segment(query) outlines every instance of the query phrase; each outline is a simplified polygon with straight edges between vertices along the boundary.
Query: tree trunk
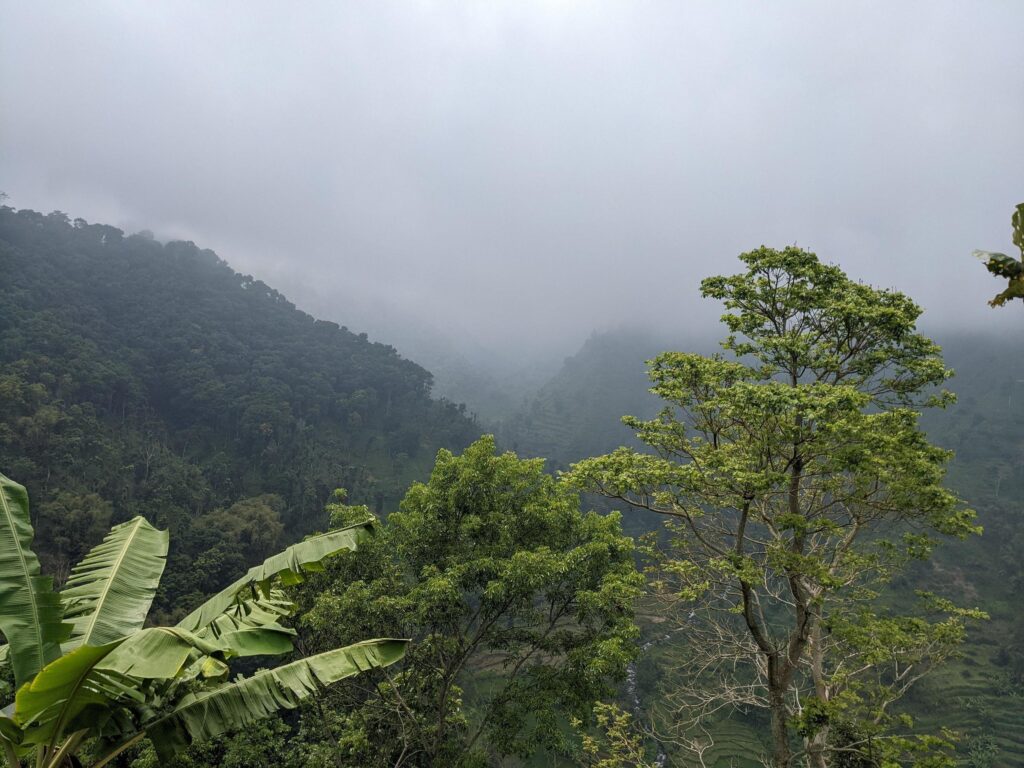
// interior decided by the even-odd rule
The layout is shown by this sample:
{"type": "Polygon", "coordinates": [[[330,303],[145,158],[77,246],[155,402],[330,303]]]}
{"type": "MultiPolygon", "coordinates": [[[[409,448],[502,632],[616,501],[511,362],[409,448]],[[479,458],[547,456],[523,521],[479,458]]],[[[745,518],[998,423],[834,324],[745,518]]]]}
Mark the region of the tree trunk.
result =
{"type": "MultiPolygon", "coordinates": [[[[811,669],[815,692],[815,696],[823,703],[828,701],[830,696],[824,673],[824,650],[821,626],[816,621],[812,628],[810,642],[811,669]]],[[[828,764],[826,748],[828,743],[829,727],[826,722],[805,743],[810,768],[828,768],[828,764]]]]}
{"type": "Polygon", "coordinates": [[[806,747],[808,762],[811,768],[828,768],[828,763],[826,750],[827,738],[827,727],[819,731],[807,742],[806,747]]]}
{"type": "Polygon", "coordinates": [[[792,757],[789,734],[788,713],[784,699],[784,691],[777,690],[773,684],[769,694],[769,700],[771,715],[772,751],[772,768],[789,768],[792,757]]]}

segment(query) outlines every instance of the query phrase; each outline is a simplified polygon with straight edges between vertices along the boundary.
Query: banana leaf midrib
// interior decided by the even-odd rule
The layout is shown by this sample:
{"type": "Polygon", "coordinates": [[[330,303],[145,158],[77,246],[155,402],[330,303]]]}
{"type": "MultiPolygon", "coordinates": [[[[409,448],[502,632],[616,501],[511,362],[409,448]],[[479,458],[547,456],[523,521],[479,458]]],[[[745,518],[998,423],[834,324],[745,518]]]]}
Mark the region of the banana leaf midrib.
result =
{"type": "Polygon", "coordinates": [[[81,640],[82,644],[89,644],[97,622],[102,612],[102,607],[110,592],[112,586],[118,574],[119,569],[129,551],[131,544],[144,522],[144,518],[138,517],[133,522],[134,524],[131,533],[127,538],[116,560],[111,569],[110,576],[107,580],[100,596],[94,604],[88,623],[88,629],[82,633],[81,640]]]}
{"type": "MultiPolygon", "coordinates": [[[[405,644],[410,642],[406,639],[385,637],[366,640],[302,658],[280,667],[263,669],[248,677],[240,677],[234,680],[223,683],[217,687],[202,691],[193,692],[167,715],[173,715],[177,709],[194,706],[202,703],[207,700],[218,696],[230,688],[239,688],[265,678],[278,679],[279,675],[283,669],[314,661],[319,657],[326,657],[332,654],[344,651],[352,652],[356,649],[382,647],[388,644],[405,644]]],[[[312,678],[317,686],[327,686],[313,673],[312,678]]]]}
{"type": "Polygon", "coordinates": [[[22,568],[22,573],[27,583],[27,592],[31,601],[33,618],[32,629],[37,641],[33,646],[33,651],[38,657],[37,669],[41,669],[46,663],[44,651],[44,643],[41,617],[36,594],[32,586],[28,563],[20,540],[17,534],[17,523],[9,504],[6,489],[0,488],[0,505],[7,520],[22,568]]]}

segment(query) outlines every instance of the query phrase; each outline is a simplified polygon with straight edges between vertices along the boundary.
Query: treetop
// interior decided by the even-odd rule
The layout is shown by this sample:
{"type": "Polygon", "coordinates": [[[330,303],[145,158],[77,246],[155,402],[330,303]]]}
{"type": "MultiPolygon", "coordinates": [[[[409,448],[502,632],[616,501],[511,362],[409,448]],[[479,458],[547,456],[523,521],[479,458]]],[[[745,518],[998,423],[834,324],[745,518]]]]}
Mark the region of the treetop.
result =
{"type": "Polygon", "coordinates": [[[741,358],[749,357],[761,363],[761,377],[782,377],[793,384],[805,380],[848,384],[869,393],[877,404],[944,403],[952,397],[945,394],[930,399],[918,397],[953,374],[942,363],[940,347],[917,331],[916,323],[923,310],[901,291],[876,288],[850,279],[839,267],[822,263],[814,253],[790,245],[781,250],[764,247],[739,255],[747,271],[730,276],[714,276],[701,281],[702,296],[721,300],[729,311],[721,317],[731,333],[721,345],[741,358]]]}

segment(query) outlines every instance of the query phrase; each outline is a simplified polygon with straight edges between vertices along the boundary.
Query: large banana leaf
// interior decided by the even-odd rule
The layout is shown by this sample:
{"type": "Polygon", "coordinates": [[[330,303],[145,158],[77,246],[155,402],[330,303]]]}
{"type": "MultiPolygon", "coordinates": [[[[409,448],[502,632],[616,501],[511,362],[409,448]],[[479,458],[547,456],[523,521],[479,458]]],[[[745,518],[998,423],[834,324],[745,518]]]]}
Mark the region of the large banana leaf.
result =
{"type": "Polygon", "coordinates": [[[60,643],[67,638],[70,627],[62,623],[62,606],[58,594],[52,589],[52,578],[41,576],[38,559],[31,549],[33,531],[30,523],[27,492],[24,487],[0,474],[0,628],[9,645],[9,654],[17,686],[29,680],[48,663],[61,656],[60,643]]]}
{"type": "Polygon", "coordinates": [[[65,618],[73,624],[69,646],[74,648],[80,645],[103,645],[130,634],[143,627],[165,566],[168,547],[168,534],[153,527],[141,516],[111,528],[110,533],[72,571],[61,597],[65,607],[65,618]]]}
{"type": "Polygon", "coordinates": [[[270,583],[276,579],[285,586],[300,583],[303,579],[303,573],[322,570],[321,560],[342,552],[353,550],[373,535],[372,522],[363,523],[312,537],[289,547],[282,552],[269,558],[260,565],[253,567],[241,578],[211,598],[179,622],[177,626],[190,631],[198,632],[236,603],[239,594],[248,589],[250,595],[256,587],[268,592],[270,583]]]}
{"type": "Polygon", "coordinates": [[[118,644],[115,650],[98,665],[101,670],[138,679],[169,679],[177,675],[194,651],[206,656],[227,657],[235,655],[221,643],[211,642],[179,628],[171,627],[157,627],[139,631],[118,644]]]}
{"type": "Polygon", "coordinates": [[[144,696],[140,691],[141,681],[174,679],[195,653],[216,658],[232,655],[221,646],[204,641],[191,633],[175,628],[150,628],[100,646],[82,645],[43,668],[33,679],[17,691],[13,720],[25,730],[25,743],[43,743],[49,741],[55,733],[73,725],[87,709],[100,710],[120,701],[144,703],[144,696]]]}
{"type": "Polygon", "coordinates": [[[367,670],[387,666],[403,657],[408,640],[375,639],[323,653],[220,686],[211,690],[187,695],[172,711],[147,724],[145,728],[161,760],[165,760],[194,741],[213,737],[230,730],[250,724],[273,714],[281,709],[294,709],[301,700],[318,693],[325,686],[367,670]]]}
{"type": "Polygon", "coordinates": [[[272,589],[265,593],[247,594],[241,593],[232,604],[197,633],[201,637],[216,638],[226,633],[245,629],[270,627],[284,629],[278,622],[294,614],[296,606],[282,589],[272,589]]]}
{"type": "Polygon", "coordinates": [[[292,648],[291,638],[296,634],[295,630],[280,624],[280,619],[292,616],[296,607],[281,590],[275,589],[266,594],[258,593],[254,596],[241,597],[206,626],[196,633],[199,637],[218,643],[238,656],[268,655],[278,655],[290,652],[292,648]]]}
{"type": "Polygon", "coordinates": [[[25,730],[24,740],[29,743],[49,742],[54,732],[69,723],[90,705],[106,705],[114,698],[108,691],[108,686],[100,685],[96,679],[95,666],[119,644],[115,642],[101,646],[82,646],[44,667],[31,681],[20,688],[16,696],[14,721],[25,730]]]}

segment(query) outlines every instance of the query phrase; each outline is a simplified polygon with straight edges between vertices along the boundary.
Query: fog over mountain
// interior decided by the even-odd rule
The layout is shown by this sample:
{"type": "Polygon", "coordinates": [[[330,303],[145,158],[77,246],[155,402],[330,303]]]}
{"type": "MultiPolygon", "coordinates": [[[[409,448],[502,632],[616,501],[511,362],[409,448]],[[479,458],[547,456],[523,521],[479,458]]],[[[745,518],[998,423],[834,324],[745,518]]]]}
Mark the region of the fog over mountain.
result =
{"type": "Polygon", "coordinates": [[[5,2],[0,2],[0,183],[13,204],[192,240],[283,290],[302,306],[388,342],[417,334],[501,357],[571,354],[591,330],[627,323],[675,329],[710,326],[720,310],[697,296],[704,275],[733,269],[735,254],[761,244],[807,246],[867,282],[904,289],[928,307],[930,325],[1004,326],[1019,321],[1019,311],[992,312],[984,303],[998,288],[969,254],[976,247],[1007,249],[1011,207],[1024,197],[1024,153],[1016,126],[1024,125],[1024,5],[1014,2],[822,3],[524,2],[221,3],[5,2]]]}
{"type": "Polygon", "coordinates": [[[999,768],[1024,762],[1024,248],[1024,0],[301,0],[0,0],[0,721],[0,765],[143,768],[595,768],[999,768]]]}

